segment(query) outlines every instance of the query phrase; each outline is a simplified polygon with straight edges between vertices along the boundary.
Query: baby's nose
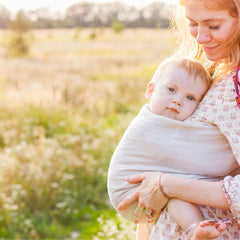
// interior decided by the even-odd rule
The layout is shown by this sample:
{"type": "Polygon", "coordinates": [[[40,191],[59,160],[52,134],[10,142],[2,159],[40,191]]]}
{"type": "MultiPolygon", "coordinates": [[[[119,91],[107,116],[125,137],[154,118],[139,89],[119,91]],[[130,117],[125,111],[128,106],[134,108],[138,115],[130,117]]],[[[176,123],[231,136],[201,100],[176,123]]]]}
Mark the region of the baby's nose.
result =
{"type": "Polygon", "coordinates": [[[181,106],[182,105],[182,101],[181,98],[177,97],[175,97],[172,101],[172,103],[177,104],[175,105],[181,106]]]}

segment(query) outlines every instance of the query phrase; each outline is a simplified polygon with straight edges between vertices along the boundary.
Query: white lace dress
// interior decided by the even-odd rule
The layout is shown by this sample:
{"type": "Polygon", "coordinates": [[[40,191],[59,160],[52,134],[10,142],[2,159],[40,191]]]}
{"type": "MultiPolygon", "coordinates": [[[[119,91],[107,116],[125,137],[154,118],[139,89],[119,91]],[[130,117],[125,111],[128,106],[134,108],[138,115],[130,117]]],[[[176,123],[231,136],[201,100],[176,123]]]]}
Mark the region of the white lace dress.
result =
{"type": "MultiPolygon", "coordinates": [[[[230,75],[216,83],[211,87],[193,115],[185,121],[203,121],[216,125],[227,139],[230,145],[238,163],[240,164],[240,109],[237,105],[235,99],[233,75],[230,75]]],[[[235,217],[240,219],[240,175],[236,175],[235,177],[228,176],[223,179],[223,189],[225,189],[225,194],[230,205],[231,211],[223,210],[200,206],[201,211],[206,219],[222,219],[235,217]]],[[[150,240],[173,240],[178,239],[181,233],[180,229],[172,219],[165,208],[161,214],[156,225],[151,234],[150,240]]],[[[234,240],[240,239],[240,226],[237,222],[229,226],[218,239],[227,240],[231,239],[234,240]]]]}

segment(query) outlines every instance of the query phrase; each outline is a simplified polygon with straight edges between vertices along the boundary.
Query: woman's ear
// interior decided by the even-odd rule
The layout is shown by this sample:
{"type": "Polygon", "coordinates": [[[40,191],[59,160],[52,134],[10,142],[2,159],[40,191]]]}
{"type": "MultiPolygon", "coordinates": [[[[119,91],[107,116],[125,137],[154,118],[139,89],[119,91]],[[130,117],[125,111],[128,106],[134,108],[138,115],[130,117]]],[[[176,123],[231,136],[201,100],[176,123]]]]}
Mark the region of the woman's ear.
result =
{"type": "Polygon", "coordinates": [[[151,97],[152,97],[152,93],[153,93],[155,87],[155,83],[151,82],[149,82],[146,89],[145,94],[146,99],[150,101],[151,97]]]}

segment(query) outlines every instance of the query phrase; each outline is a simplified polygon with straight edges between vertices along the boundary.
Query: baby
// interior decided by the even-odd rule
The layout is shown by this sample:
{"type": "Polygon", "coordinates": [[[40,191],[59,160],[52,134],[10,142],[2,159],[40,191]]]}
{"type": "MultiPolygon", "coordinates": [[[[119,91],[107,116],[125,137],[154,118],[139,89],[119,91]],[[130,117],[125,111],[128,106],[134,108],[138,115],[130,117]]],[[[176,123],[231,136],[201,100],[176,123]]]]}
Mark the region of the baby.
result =
{"type": "MultiPolygon", "coordinates": [[[[135,173],[158,171],[158,172],[179,174],[193,178],[204,179],[217,177],[204,172],[205,166],[199,167],[199,172],[192,172],[188,167],[188,162],[181,163],[179,159],[188,159],[184,152],[188,152],[188,147],[171,141],[170,136],[173,134],[181,136],[181,128],[184,132],[184,120],[193,113],[206,92],[209,88],[211,80],[209,74],[200,62],[184,58],[170,58],[161,63],[152,79],[147,86],[145,95],[149,103],[143,106],[139,114],[132,122],[126,131],[112,157],[109,169],[108,182],[108,190],[111,201],[115,209],[124,197],[134,192],[137,186],[126,182],[125,178],[135,173]],[[170,157],[174,154],[174,158],[170,157]]],[[[169,199],[167,206],[168,210],[171,216],[180,227],[185,230],[192,224],[203,219],[200,209],[196,205],[176,199],[169,199]]],[[[129,220],[133,220],[133,215],[137,202],[119,213],[129,220]]]]}

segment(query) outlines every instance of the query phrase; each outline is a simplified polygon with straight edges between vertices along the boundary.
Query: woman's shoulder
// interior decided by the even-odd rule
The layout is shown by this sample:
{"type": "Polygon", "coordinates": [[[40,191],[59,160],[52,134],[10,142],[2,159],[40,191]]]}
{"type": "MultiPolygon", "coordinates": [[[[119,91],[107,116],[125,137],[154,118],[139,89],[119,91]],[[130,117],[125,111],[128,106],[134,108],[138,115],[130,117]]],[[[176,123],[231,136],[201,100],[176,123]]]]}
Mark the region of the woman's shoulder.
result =
{"type": "Polygon", "coordinates": [[[220,120],[221,122],[230,117],[236,118],[240,114],[240,110],[237,106],[236,98],[234,90],[234,82],[233,80],[234,74],[230,74],[215,82],[208,91],[200,103],[193,115],[188,119],[190,120],[205,121],[214,124],[218,125],[220,120]]]}

